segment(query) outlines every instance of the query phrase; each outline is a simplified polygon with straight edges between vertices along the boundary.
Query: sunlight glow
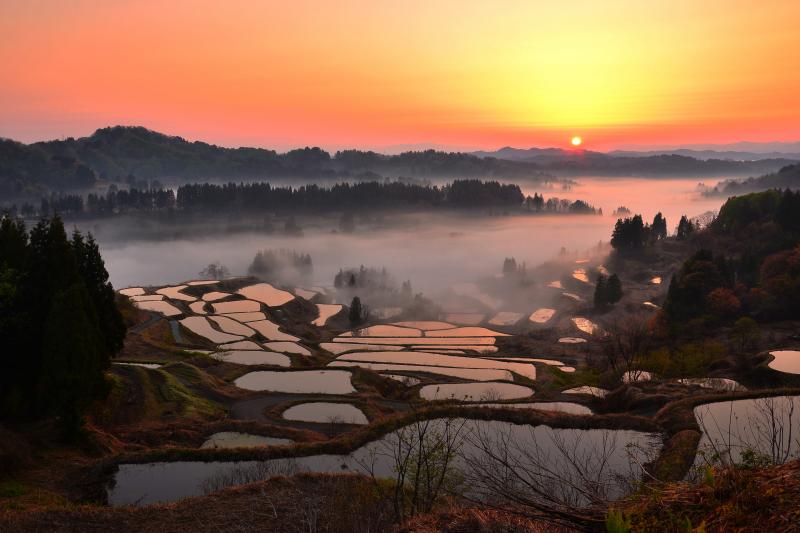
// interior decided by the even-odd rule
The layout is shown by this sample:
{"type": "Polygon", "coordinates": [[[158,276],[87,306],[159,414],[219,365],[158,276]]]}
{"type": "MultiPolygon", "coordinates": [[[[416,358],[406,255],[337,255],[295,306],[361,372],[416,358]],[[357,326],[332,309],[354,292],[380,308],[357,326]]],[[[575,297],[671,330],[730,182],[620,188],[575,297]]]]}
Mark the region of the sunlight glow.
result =
{"type": "Polygon", "coordinates": [[[573,138],[572,136],[571,143],[572,145],[577,147],[581,145],[582,143],[582,138],[579,136],[574,136],[573,138]]]}

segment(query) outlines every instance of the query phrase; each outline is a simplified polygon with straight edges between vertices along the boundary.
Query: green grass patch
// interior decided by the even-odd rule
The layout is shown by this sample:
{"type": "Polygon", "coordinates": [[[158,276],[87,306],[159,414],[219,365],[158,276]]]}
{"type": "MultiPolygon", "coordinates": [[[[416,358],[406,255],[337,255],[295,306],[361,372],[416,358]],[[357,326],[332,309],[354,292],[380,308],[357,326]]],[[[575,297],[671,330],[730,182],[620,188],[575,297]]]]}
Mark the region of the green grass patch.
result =
{"type": "Polygon", "coordinates": [[[15,480],[7,480],[0,482],[0,498],[15,498],[26,495],[29,490],[25,485],[15,480]]]}

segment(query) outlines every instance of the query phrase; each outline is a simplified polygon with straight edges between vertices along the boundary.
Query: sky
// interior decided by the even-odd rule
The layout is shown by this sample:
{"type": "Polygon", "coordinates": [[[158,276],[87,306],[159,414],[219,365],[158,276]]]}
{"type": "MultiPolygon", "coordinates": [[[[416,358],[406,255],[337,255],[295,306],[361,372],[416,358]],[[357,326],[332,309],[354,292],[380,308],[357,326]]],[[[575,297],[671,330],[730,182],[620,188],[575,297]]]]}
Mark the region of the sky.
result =
{"type": "Polygon", "coordinates": [[[387,151],[428,146],[455,149],[544,146],[567,147],[575,134],[584,138],[584,148],[602,150],[624,147],[748,141],[791,141],[800,139],[800,3],[796,0],[621,0],[617,1],[349,0],[326,1],[204,0],[0,0],[0,135],[26,142],[91,134],[97,128],[112,125],[141,125],[158,131],[227,146],[260,146],[284,149],[309,145],[332,149],[355,147],[387,151]]]}

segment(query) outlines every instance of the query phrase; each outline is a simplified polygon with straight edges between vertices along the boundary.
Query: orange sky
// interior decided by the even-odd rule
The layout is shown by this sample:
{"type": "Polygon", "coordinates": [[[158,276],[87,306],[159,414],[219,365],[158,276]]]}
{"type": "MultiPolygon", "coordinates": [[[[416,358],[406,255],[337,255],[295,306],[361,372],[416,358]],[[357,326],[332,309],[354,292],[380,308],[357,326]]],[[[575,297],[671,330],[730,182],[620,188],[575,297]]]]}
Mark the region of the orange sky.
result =
{"type": "Polygon", "coordinates": [[[800,0],[702,0],[544,1],[413,0],[333,1],[181,0],[0,0],[0,135],[26,141],[85,135],[105,125],[132,124],[224,145],[253,145],[283,148],[315,144],[331,149],[347,146],[383,148],[424,142],[446,147],[567,146],[573,133],[583,136],[586,148],[604,149],[633,144],[672,144],[800,139],[800,0]]]}

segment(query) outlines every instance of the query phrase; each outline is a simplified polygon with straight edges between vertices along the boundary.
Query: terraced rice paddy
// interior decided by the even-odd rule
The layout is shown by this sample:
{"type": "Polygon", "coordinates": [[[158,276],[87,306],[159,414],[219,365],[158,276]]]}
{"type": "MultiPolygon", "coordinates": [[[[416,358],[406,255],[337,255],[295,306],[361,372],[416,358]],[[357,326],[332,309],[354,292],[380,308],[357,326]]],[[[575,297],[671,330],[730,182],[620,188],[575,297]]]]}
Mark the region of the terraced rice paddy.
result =
{"type": "Polygon", "coordinates": [[[189,302],[194,301],[198,298],[182,293],[181,290],[187,288],[187,285],[179,285],[177,286],[165,287],[160,289],[155,292],[159,294],[163,295],[170,299],[175,300],[180,300],[189,302]]]}
{"type": "Polygon", "coordinates": [[[202,300],[207,302],[211,302],[219,300],[230,297],[232,294],[223,292],[216,291],[211,292],[207,293],[202,296],[202,300]]]}
{"type": "MultiPolygon", "coordinates": [[[[434,330],[425,332],[425,337],[504,337],[510,335],[481,327],[457,327],[457,328],[438,330],[434,330]]],[[[476,342],[473,344],[481,344],[480,342],[476,342]]]]}
{"type": "Polygon", "coordinates": [[[335,370],[301,370],[281,372],[273,371],[261,371],[251,372],[236,379],[233,383],[240,388],[255,391],[266,391],[301,394],[348,394],[356,392],[351,382],[351,375],[349,371],[335,370]]]}
{"type": "Polygon", "coordinates": [[[294,288],[295,295],[299,297],[307,300],[311,300],[319,294],[314,291],[307,290],[302,288],[294,288]]]}
{"type": "Polygon", "coordinates": [[[134,304],[137,308],[147,311],[157,312],[167,317],[176,316],[183,314],[181,310],[166,301],[161,300],[159,301],[150,301],[134,302],[134,304]]]}
{"type": "Polygon", "coordinates": [[[271,307],[279,307],[293,300],[296,297],[287,291],[278,289],[268,283],[258,283],[240,289],[237,293],[251,300],[263,303],[271,307]]]}
{"type": "Polygon", "coordinates": [[[238,300],[232,301],[222,302],[211,304],[215,314],[222,314],[245,313],[260,311],[261,307],[261,303],[251,300],[238,300]]]}
{"type": "Polygon", "coordinates": [[[600,328],[594,323],[588,319],[579,317],[576,317],[571,319],[574,325],[581,331],[590,335],[598,333],[600,328]]]}
{"type": "Polygon", "coordinates": [[[529,320],[534,323],[539,324],[544,324],[550,321],[555,314],[557,310],[550,308],[540,308],[530,315],[529,320]]]}
{"type": "Polygon", "coordinates": [[[221,432],[210,435],[207,439],[200,447],[204,449],[260,447],[288,445],[294,443],[290,439],[270,437],[236,432],[221,432]]]}
{"type": "Polygon", "coordinates": [[[299,341],[299,338],[290,334],[280,331],[279,326],[276,324],[268,320],[259,320],[261,321],[248,322],[248,326],[254,329],[264,337],[272,341],[299,341]]]}
{"type": "Polygon", "coordinates": [[[769,353],[775,358],[767,364],[772,369],[781,372],[795,374],[800,374],[800,351],[796,350],[776,350],[769,353]]]}
{"type": "Polygon", "coordinates": [[[163,365],[159,363],[130,362],[115,362],[111,363],[117,365],[136,366],[151,369],[155,369],[159,368],[163,365]]]}
{"type": "MultiPolygon", "coordinates": [[[[453,467],[468,475],[476,465],[491,469],[500,468],[486,451],[506,450],[511,464],[527,464],[528,453],[547,458],[546,468],[562,474],[556,479],[532,465],[531,479],[546,478],[542,490],[557,491],[580,506],[590,503],[566,481],[557,481],[589,478],[602,485],[611,499],[618,499],[630,488],[617,480],[632,478],[640,474],[633,465],[643,462],[638,454],[636,461],[631,461],[630,451],[641,450],[641,455],[647,456],[661,446],[659,435],[627,430],[555,429],[544,425],[534,426],[495,421],[438,419],[432,421],[432,431],[442,433],[446,423],[463,425],[463,438],[455,443],[457,451],[453,467]],[[585,458],[580,467],[575,463],[573,456],[585,458]],[[571,450],[574,454],[566,455],[563,450],[571,450]]],[[[380,479],[393,479],[397,476],[394,457],[391,452],[400,438],[399,430],[367,444],[347,455],[319,455],[264,461],[214,462],[184,461],[141,464],[122,464],[107,487],[108,503],[113,506],[150,504],[176,501],[191,496],[203,494],[214,480],[236,480],[228,483],[245,483],[273,475],[289,475],[299,472],[351,472],[366,473],[362,465],[370,465],[371,474],[380,479]]],[[[483,490],[479,485],[469,488],[478,494],[483,490]]]]}
{"type": "Polygon", "coordinates": [[[453,350],[464,351],[466,350],[481,353],[494,353],[498,351],[497,346],[485,345],[457,344],[459,345],[412,345],[411,349],[415,350],[432,351],[443,351],[447,350],[449,351],[453,350]]]}
{"type": "Polygon", "coordinates": [[[208,319],[215,323],[221,330],[227,333],[249,337],[255,334],[255,331],[251,328],[239,322],[224,316],[209,316],[208,319]]]}
{"type": "Polygon", "coordinates": [[[435,384],[423,386],[420,390],[420,397],[430,401],[437,400],[479,401],[496,400],[508,400],[528,397],[534,394],[533,390],[528,387],[509,383],[497,382],[483,382],[479,383],[435,384]]]}
{"type": "Polygon", "coordinates": [[[445,329],[451,329],[456,327],[456,325],[451,323],[439,321],[407,321],[403,322],[396,322],[392,325],[403,327],[411,328],[425,331],[445,329]]]}
{"type": "Polygon", "coordinates": [[[401,383],[408,387],[417,386],[421,381],[420,379],[400,374],[396,374],[382,373],[381,375],[387,378],[392,379],[401,383]]]}
{"type": "Polygon", "coordinates": [[[511,371],[532,380],[536,380],[536,371],[534,365],[530,364],[501,361],[491,359],[439,354],[427,352],[393,351],[386,352],[354,352],[341,355],[336,360],[345,361],[380,363],[385,363],[438,366],[456,368],[491,369],[499,369],[511,371]]]}
{"type": "Polygon", "coordinates": [[[247,312],[229,313],[222,315],[235,320],[244,323],[251,322],[255,321],[264,320],[268,317],[262,312],[255,311],[253,312],[247,312]]]}
{"type": "Polygon", "coordinates": [[[205,306],[205,302],[203,301],[197,301],[189,304],[189,307],[192,312],[196,314],[206,314],[205,306]]]}
{"type": "Polygon", "coordinates": [[[243,341],[238,341],[230,343],[219,345],[218,348],[222,350],[261,350],[262,348],[260,345],[252,341],[247,340],[243,341]]]}
{"type": "Polygon", "coordinates": [[[243,336],[221,332],[213,328],[208,320],[204,317],[198,317],[188,317],[180,320],[180,324],[194,333],[207,339],[216,344],[221,344],[241,340],[243,336]]]}
{"type": "Polygon", "coordinates": [[[502,326],[511,326],[515,324],[520,321],[524,316],[520,313],[504,311],[496,314],[493,318],[489,320],[489,324],[493,325],[502,326]]]}
{"type": "Polygon", "coordinates": [[[137,296],[131,296],[130,298],[133,302],[154,301],[164,300],[164,295],[139,295],[137,296]]]}
{"type": "Polygon", "coordinates": [[[366,350],[389,351],[391,350],[398,351],[406,349],[399,345],[362,344],[358,343],[334,342],[325,342],[319,344],[320,348],[333,354],[338,355],[350,351],[362,351],[366,350]]]}
{"type": "Polygon", "coordinates": [[[316,304],[318,311],[318,317],[311,323],[317,326],[321,327],[325,326],[330,318],[337,314],[342,310],[343,306],[339,304],[316,304]]]}
{"type": "Polygon", "coordinates": [[[694,408],[694,415],[703,434],[698,449],[695,466],[702,467],[719,456],[726,462],[741,463],[744,452],[753,451],[764,456],[770,461],[780,464],[800,455],[800,441],[796,434],[796,428],[800,426],[800,396],[779,396],[773,397],[717,402],[700,405],[694,408]]]}
{"type": "Polygon", "coordinates": [[[383,363],[359,362],[336,360],[328,364],[329,367],[336,368],[348,368],[357,367],[364,368],[378,372],[395,372],[400,371],[415,372],[445,376],[474,381],[486,381],[513,380],[513,375],[508,370],[488,369],[456,368],[438,366],[383,363]]]}
{"type": "Polygon", "coordinates": [[[572,402],[523,402],[519,403],[504,403],[480,404],[479,407],[494,408],[527,409],[533,409],[543,411],[561,412],[578,415],[590,415],[594,413],[587,406],[572,402]]]}
{"type": "Polygon", "coordinates": [[[285,367],[287,368],[291,366],[291,361],[289,357],[283,354],[269,351],[259,350],[231,350],[213,354],[214,358],[224,362],[233,363],[250,366],[257,365],[267,365],[285,367]]]}
{"type": "Polygon", "coordinates": [[[725,378],[688,378],[686,379],[678,379],[677,381],[685,385],[694,385],[710,389],[722,391],[744,391],[748,389],[736,381],[725,378]]]}
{"type": "Polygon", "coordinates": [[[265,347],[271,350],[278,352],[296,354],[306,356],[310,356],[311,354],[310,350],[294,342],[282,341],[276,342],[268,342],[264,344],[265,347]]]}
{"type": "Polygon", "coordinates": [[[125,288],[118,291],[121,294],[129,297],[142,295],[146,294],[144,288],[138,287],[128,287],[130,288],[125,288]]]}
{"type": "Polygon", "coordinates": [[[389,325],[376,325],[343,333],[340,337],[422,337],[422,331],[418,329],[389,325]]]}
{"type": "Polygon", "coordinates": [[[581,268],[578,268],[573,271],[572,276],[575,279],[579,281],[584,283],[588,283],[589,281],[587,273],[585,269],[581,268]]]}
{"type": "Polygon", "coordinates": [[[359,409],[353,405],[345,403],[321,402],[309,402],[295,405],[284,411],[282,415],[284,419],[307,422],[330,423],[341,423],[361,425],[367,425],[369,421],[364,413],[359,409]]]}
{"type": "Polygon", "coordinates": [[[586,394],[597,397],[601,398],[605,396],[609,391],[601,388],[590,386],[580,386],[562,391],[566,394],[586,394]]]}
{"type": "Polygon", "coordinates": [[[449,347],[457,349],[464,345],[493,345],[495,341],[495,337],[440,337],[438,338],[426,337],[335,337],[334,342],[356,343],[361,344],[412,345],[416,346],[433,345],[449,345],[449,347]]]}

